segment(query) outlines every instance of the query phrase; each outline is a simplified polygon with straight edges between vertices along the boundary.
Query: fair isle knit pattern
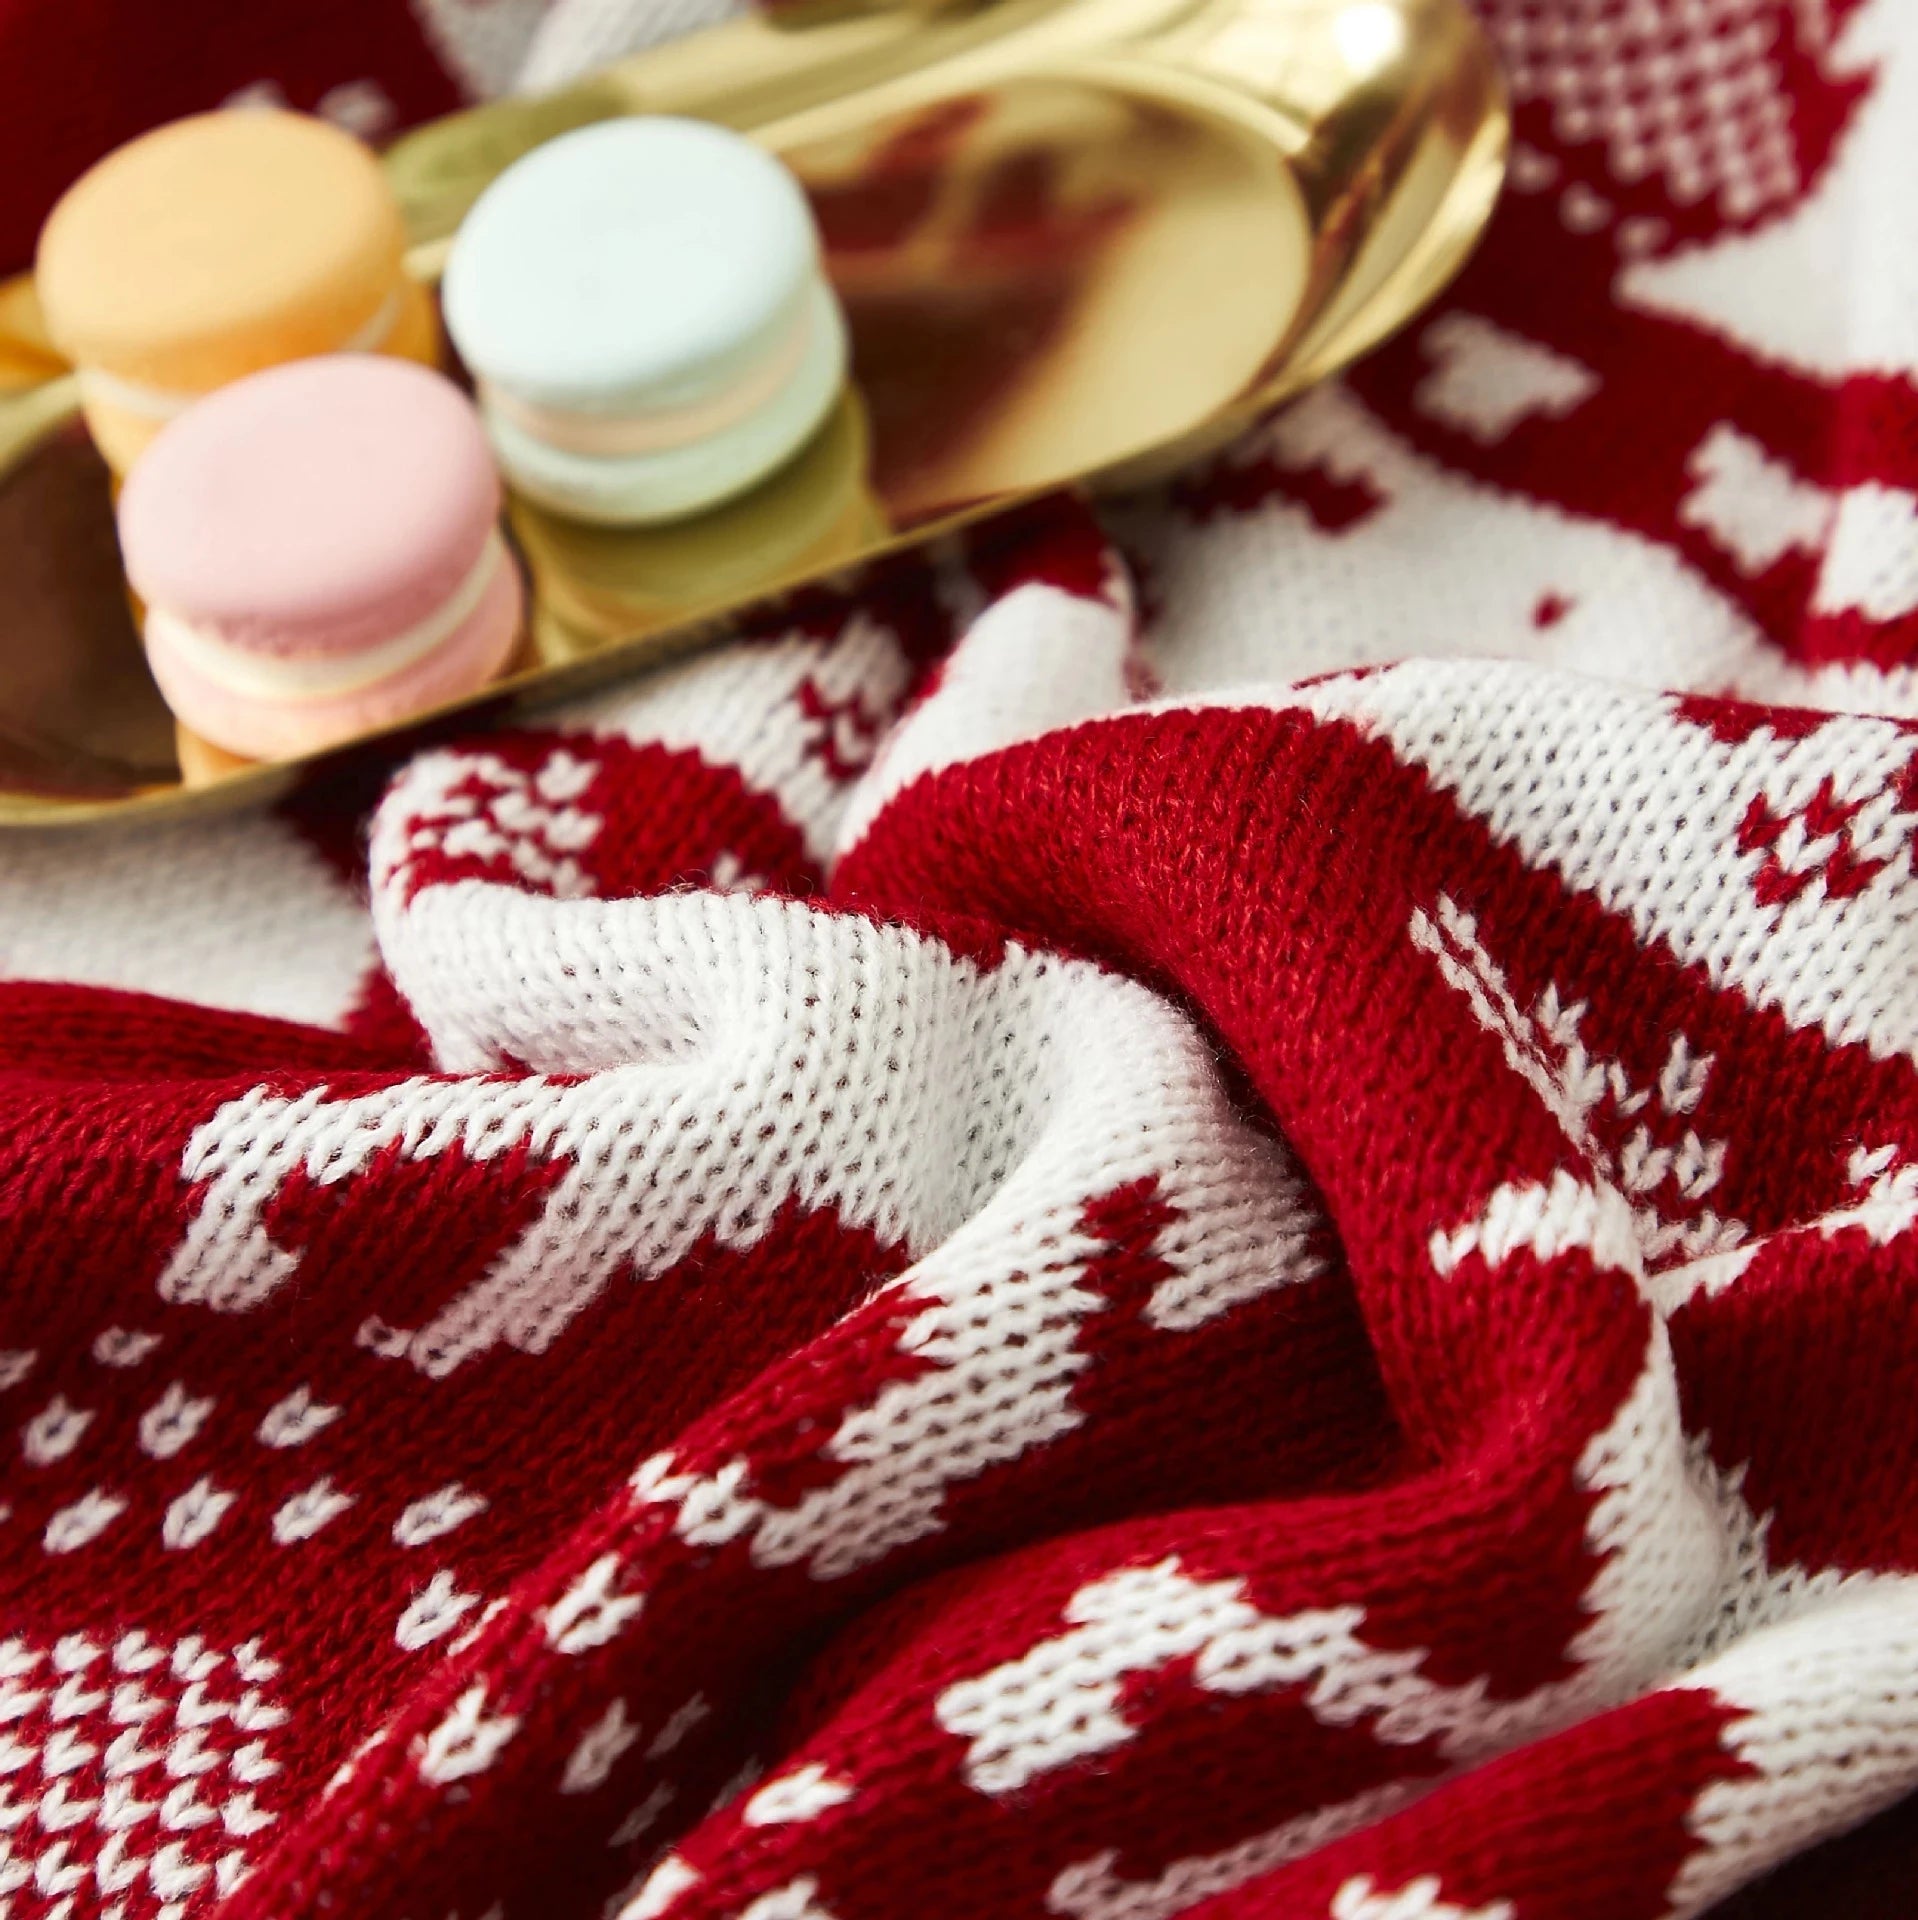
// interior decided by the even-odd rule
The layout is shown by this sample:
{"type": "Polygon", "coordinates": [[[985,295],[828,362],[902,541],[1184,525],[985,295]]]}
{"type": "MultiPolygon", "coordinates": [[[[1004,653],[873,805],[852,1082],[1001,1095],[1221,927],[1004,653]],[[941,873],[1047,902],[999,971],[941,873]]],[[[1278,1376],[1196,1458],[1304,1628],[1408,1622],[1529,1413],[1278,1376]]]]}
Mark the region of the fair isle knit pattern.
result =
{"type": "MultiPolygon", "coordinates": [[[[419,752],[367,813],[343,795],[157,832],[0,839],[0,1905],[17,1920],[1621,1920],[1909,1912],[1918,1757],[1918,717],[1918,13],[1903,0],[1482,0],[1514,85],[1519,145],[1507,201],[1455,292],[1378,357],[1103,528],[1065,501],[777,607],[721,647],[530,725],[419,752]],[[1880,1906],[1848,1865],[1903,1841],[1880,1906]]],[[[643,7],[561,0],[539,58],[644,38],[643,7]]]]}

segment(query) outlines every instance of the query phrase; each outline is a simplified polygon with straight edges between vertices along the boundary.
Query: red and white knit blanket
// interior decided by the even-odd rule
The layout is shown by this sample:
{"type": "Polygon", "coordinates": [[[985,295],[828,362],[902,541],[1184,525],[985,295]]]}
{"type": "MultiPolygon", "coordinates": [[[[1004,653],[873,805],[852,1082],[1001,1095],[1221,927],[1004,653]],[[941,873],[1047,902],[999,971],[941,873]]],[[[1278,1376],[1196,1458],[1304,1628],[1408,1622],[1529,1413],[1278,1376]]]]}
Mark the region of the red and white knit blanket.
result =
{"type": "MultiPolygon", "coordinates": [[[[364,820],[349,798],[142,833],[0,841],[0,1610],[0,1914],[36,1920],[1646,1920],[1691,1914],[1918,1789],[1918,731],[1918,487],[1918,8],[1909,0],[1483,0],[1516,90],[1520,146],[1494,231],[1450,298],[1390,349],[1158,498],[1093,521],[1066,503],[783,609],[734,643],[529,729],[425,752],[364,820]]],[[[1737,1912],[1910,1915],[1918,1847],[1896,1811],[1737,1912]]],[[[614,52],[604,0],[547,23],[614,52]]]]}

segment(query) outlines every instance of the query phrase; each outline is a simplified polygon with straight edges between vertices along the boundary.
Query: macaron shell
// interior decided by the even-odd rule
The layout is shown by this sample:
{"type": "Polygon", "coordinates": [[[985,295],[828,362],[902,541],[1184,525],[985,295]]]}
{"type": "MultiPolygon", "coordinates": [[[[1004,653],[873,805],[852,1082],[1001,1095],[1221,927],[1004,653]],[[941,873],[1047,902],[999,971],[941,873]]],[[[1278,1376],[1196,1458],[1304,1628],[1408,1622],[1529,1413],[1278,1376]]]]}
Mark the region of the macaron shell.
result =
{"type": "Polygon", "coordinates": [[[519,496],[509,508],[515,538],[528,567],[538,613],[556,616],[560,626],[595,635],[594,645],[727,601],[775,589],[798,573],[819,571],[854,557],[877,523],[877,508],[865,486],[869,448],[865,411],[854,389],[844,386],[828,419],[800,453],[775,474],[718,510],[663,526],[608,528],[556,515],[519,496]]]}
{"type": "Polygon", "coordinates": [[[556,512],[597,525],[632,526],[667,522],[697,513],[749,489],[794,455],[823,422],[843,384],[848,359],[845,325],[830,290],[820,281],[815,285],[812,330],[807,352],[792,378],[773,401],[719,433],[670,451],[616,458],[584,455],[550,447],[495,410],[486,410],[487,431],[513,489],[556,512]]]}
{"type": "Polygon", "coordinates": [[[254,375],[211,396],[168,425],[132,470],[122,494],[118,521],[128,577],[143,600],[229,643],[286,656],[337,656],[383,643],[434,613],[471,573],[496,522],[501,492],[487,443],[472,405],[448,379],[407,362],[355,353],[301,361],[254,375]]]}
{"type": "MultiPolygon", "coordinates": [[[[113,471],[124,476],[169,422],[146,413],[137,413],[94,396],[83,396],[83,414],[90,434],[113,471]]],[[[433,368],[439,365],[441,338],[435,305],[427,289],[405,277],[400,286],[401,305],[390,335],[374,352],[433,368]]],[[[250,369],[238,369],[236,379],[250,369]]]]}
{"type": "Polygon", "coordinates": [[[182,723],[217,748],[251,760],[278,760],[316,752],[416,717],[480,689],[500,675],[513,655],[523,622],[523,589],[517,567],[508,558],[499,566],[475,610],[432,652],[385,680],[331,699],[276,703],[232,692],[203,676],[156,633],[148,641],[149,665],[166,701],[182,723]]]}
{"type": "Polygon", "coordinates": [[[358,140],[322,120],[270,109],[247,108],[199,115],[157,129],[111,154],[82,177],[56,207],[41,235],[36,275],[51,334],[70,359],[152,387],[198,393],[266,365],[335,349],[366,325],[399,280],[406,234],[398,207],[376,158],[358,140]]]}
{"type": "Polygon", "coordinates": [[[636,116],[588,127],[553,140],[516,163],[487,189],[465,220],[449,258],[443,289],[448,328],[472,372],[530,404],[590,414],[696,404],[731,386],[782,337],[818,266],[818,242],[805,195],[779,162],[738,134],[700,121],[636,116]]]}

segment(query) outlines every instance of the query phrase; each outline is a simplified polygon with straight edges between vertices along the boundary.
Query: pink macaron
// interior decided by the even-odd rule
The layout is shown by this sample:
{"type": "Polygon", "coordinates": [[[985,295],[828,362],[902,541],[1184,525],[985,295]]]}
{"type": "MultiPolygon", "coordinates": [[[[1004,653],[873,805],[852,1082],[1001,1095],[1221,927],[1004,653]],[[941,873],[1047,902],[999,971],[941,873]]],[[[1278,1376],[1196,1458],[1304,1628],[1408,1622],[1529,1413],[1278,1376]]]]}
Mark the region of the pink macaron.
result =
{"type": "Polygon", "coordinates": [[[344,353],[277,366],[216,391],[166,427],[132,470],[119,503],[119,530],[129,580],[146,605],[145,633],[151,670],[174,713],[194,733],[236,755],[271,760],[315,751],[414,716],[483,686],[504,668],[520,631],[523,588],[498,526],[500,486],[476,411],[450,380],[410,362],[344,353]]]}

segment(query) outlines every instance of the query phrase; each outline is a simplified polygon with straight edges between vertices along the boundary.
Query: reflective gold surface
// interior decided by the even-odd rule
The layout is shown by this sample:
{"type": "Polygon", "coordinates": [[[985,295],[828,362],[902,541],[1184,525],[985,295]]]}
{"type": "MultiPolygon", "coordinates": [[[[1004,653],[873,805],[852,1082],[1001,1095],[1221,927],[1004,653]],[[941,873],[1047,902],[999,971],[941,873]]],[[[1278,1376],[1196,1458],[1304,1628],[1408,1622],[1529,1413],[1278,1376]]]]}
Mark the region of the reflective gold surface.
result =
{"type": "MultiPolygon", "coordinates": [[[[65,371],[61,360],[48,337],[31,276],[24,275],[0,283],[0,405],[10,395],[39,385],[65,371]]],[[[9,464],[4,447],[0,445],[0,471],[9,464]]]]}
{"type": "MultiPolygon", "coordinates": [[[[752,494],[680,526],[622,535],[565,526],[517,502],[511,520],[537,588],[537,663],[467,706],[528,707],[696,644],[748,601],[1065,483],[1128,484],[1228,437],[1273,403],[1359,354],[1423,305],[1461,262],[1489,212],[1502,172],[1507,123],[1496,74],[1461,0],[995,0],[971,7],[891,6],[848,16],[747,19],[637,56],[564,94],[473,109],[408,136],[388,156],[424,278],[435,278],[459,218],[491,177],[541,138],[629,110],[695,113],[745,130],[784,158],[809,191],[851,329],[856,394],[802,459],[752,494]]],[[[46,357],[29,298],[0,287],[0,824],[212,804],[288,787],[301,768],[259,767],[186,789],[130,624],[109,620],[99,587],[48,590],[68,566],[111,570],[106,496],[61,480],[63,388],[31,383],[46,357]],[[64,542],[35,541],[32,528],[64,484],[64,542]],[[68,616],[86,628],[69,646],[59,632],[68,616]]]]}
{"type": "Polygon", "coordinates": [[[108,470],[77,423],[69,422],[0,483],[0,748],[0,793],[33,797],[50,809],[115,803],[128,789],[176,781],[171,718],[146,672],[145,661],[118,564],[108,470]]]}

